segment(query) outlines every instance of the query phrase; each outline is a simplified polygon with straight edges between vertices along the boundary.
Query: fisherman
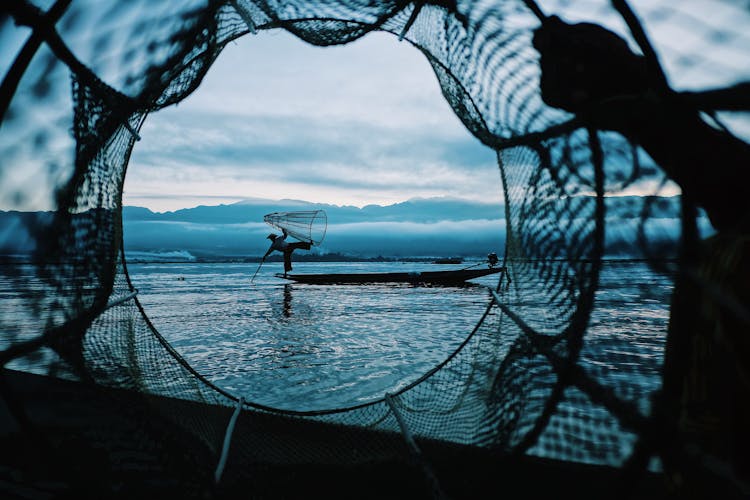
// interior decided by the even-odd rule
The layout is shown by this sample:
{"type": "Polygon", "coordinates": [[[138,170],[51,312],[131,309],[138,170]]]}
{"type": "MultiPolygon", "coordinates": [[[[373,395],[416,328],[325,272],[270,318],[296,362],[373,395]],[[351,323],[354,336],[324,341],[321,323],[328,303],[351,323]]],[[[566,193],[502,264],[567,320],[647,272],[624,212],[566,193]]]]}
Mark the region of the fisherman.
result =
{"type": "MultiPolygon", "coordinates": [[[[662,451],[666,475],[677,492],[699,496],[710,493],[722,496],[716,485],[729,488],[750,482],[750,323],[750,187],[743,177],[750,166],[750,145],[707,123],[697,109],[671,90],[645,56],[633,53],[624,39],[600,26],[591,23],[567,24],[555,16],[545,19],[534,34],[533,44],[540,54],[542,100],[549,105],[574,113],[591,128],[618,132],[642,147],[681,189],[684,205],[703,208],[717,234],[702,242],[696,234],[684,233],[683,238],[694,245],[684,245],[671,305],[661,396],[655,403],[655,414],[662,415],[665,426],[643,445],[662,451]],[[714,466],[695,467],[700,462],[714,466]]],[[[731,99],[739,98],[737,87],[718,92],[731,99]]]]}
{"type": "Polygon", "coordinates": [[[272,233],[266,237],[272,241],[271,245],[265,254],[262,259],[263,261],[274,251],[278,251],[284,254],[284,277],[286,277],[288,272],[292,271],[291,256],[292,252],[297,249],[309,250],[312,247],[310,242],[299,241],[290,243],[286,241],[288,235],[286,229],[282,229],[282,237],[272,233]]]}

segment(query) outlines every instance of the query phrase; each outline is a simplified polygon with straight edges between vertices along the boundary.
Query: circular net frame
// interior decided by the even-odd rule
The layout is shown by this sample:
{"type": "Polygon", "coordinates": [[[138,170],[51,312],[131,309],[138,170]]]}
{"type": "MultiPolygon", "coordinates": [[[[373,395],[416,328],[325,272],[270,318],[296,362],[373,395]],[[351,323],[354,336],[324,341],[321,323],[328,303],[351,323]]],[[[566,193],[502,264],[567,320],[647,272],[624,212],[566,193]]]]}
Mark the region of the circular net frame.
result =
{"type": "MultiPolygon", "coordinates": [[[[102,424],[69,430],[54,445],[94,447],[110,458],[111,468],[124,477],[136,477],[140,469],[169,478],[177,469],[194,471],[187,480],[198,491],[210,490],[230,414],[240,406],[247,432],[236,432],[221,484],[264,488],[261,478],[269,468],[293,464],[352,464],[404,459],[418,442],[428,463],[430,442],[482,448],[497,457],[535,455],[562,461],[622,468],[658,454],[656,447],[642,459],[638,446],[649,438],[662,367],[648,348],[608,331],[606,321],[590,336],[590,318],[601,292],[600,274],[604,253],[619,245],[637,253],[670,281],[673,271],[661,263],[665,249],[674,249],[682,236],[660,226],[652,201],[665,191],[669,180],[642,150],[618,134],[586,128],[576,117],[544,104],[540,96],[538,55],[530,41],[539,20],[529,1],[425,2],[348,0],[136,2],[67,1],[14,4],[0,21],[4,39],[15,42],[17,56],[5,66],[0,139],[0,201],[20,209],[2,214],[7,222],[24,228],[27,240],[1,243],[33,249],[32,273],[15,271],[12,265],[1,266],[7,297],[29,322],[2,317],[3,363],[25,358],[46,373],[91,384],[121,411],[121,435],[102,424]],[[130,155],[147,115],[179,102],[195,90],[223,48],[234,39],[280,28],[315,46],[345,44],[375,31],[387,32],[422,52],[433,68],[445,98],[470,133],[497,153],[507,220],[505,273],[476,326],[456,351],[414,383],[379,400],[358,407],[302,412],[268,408],[240,398],[207,381],[170,346],[148,319],[128,275],[122,244],[122,190],[130,155]],[[300,422],[319,427],[318,434],[290,433],[278,440],[279,425],[294,429],[300,422]],[[637,187],[652,196],[618,197],[637,187]],[[47,212],[23,212],[26,205],[47,206],[47,212]],[[610,214],[624,211],[634,215],[625,222],[610,214]],[[331,434],[325,424],[344,430],[331,434]]],[[[749,11],[738,3],[716,2],[711,18],[700,17],[702,3],[664,1],[636,2],[634,8],[652,38],[673,86],[683,91],[727,86],[747,77],[749,11]]],[[[636,44],[618,12],[607,2],[545,2],[545,13],[600,22],[636,44]]],[[[50,421],[68,425],[64,407],[50,421]]],[[[32,403],[12,405],[32,413],[32,403]]]]}

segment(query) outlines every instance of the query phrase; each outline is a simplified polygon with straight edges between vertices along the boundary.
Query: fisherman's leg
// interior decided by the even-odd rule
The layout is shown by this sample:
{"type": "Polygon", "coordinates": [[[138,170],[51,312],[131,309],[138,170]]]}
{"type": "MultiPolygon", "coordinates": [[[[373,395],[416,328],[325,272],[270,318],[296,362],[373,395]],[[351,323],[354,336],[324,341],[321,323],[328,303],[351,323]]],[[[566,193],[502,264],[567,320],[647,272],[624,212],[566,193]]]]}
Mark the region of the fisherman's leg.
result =
{"type": "Polygon", "coordinates": [[[291,254],[293,250],[293,249],[284,252],[284,268],[285,274],[291,271],[292,269],[291,258],[291,254]]]}

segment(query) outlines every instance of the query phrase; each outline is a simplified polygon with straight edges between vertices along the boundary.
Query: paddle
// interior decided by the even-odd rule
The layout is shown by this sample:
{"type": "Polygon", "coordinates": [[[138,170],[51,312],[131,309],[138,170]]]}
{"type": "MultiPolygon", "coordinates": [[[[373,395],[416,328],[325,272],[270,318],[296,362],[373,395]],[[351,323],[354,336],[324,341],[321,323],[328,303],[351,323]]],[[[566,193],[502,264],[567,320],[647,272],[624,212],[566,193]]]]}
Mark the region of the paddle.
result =
{"type": "Polygon", "coordinates": [[[251,279],[250,283],[252,284],[257,274],[265,260],[265,258],[264,256],[255,272],[255,273],[251,279]]]}

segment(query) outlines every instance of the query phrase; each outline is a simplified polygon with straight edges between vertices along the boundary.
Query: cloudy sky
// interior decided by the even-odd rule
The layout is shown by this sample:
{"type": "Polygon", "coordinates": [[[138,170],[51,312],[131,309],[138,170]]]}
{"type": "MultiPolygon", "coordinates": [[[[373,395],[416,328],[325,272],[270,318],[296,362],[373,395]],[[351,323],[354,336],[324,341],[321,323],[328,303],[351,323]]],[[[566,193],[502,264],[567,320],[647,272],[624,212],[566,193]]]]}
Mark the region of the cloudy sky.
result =
{"type": "Polygon", "coordinates": [[[429,64],[418,50],[388,34],[374,33],[345,46],[323,48],[310,46],[281,30],[246,36],[230,44],[219,57],[198,90],[180,104],[154,114],[147,118],[129,164],[124,189],[124,204],[148,207],[155,211],[234,202],[246,198],[295,199],[340,205],[390,204],[417,197],[445,196],[500,203],[502,199],[499,173],[494,154],[468,133],[445,101],[429,64]]]}

